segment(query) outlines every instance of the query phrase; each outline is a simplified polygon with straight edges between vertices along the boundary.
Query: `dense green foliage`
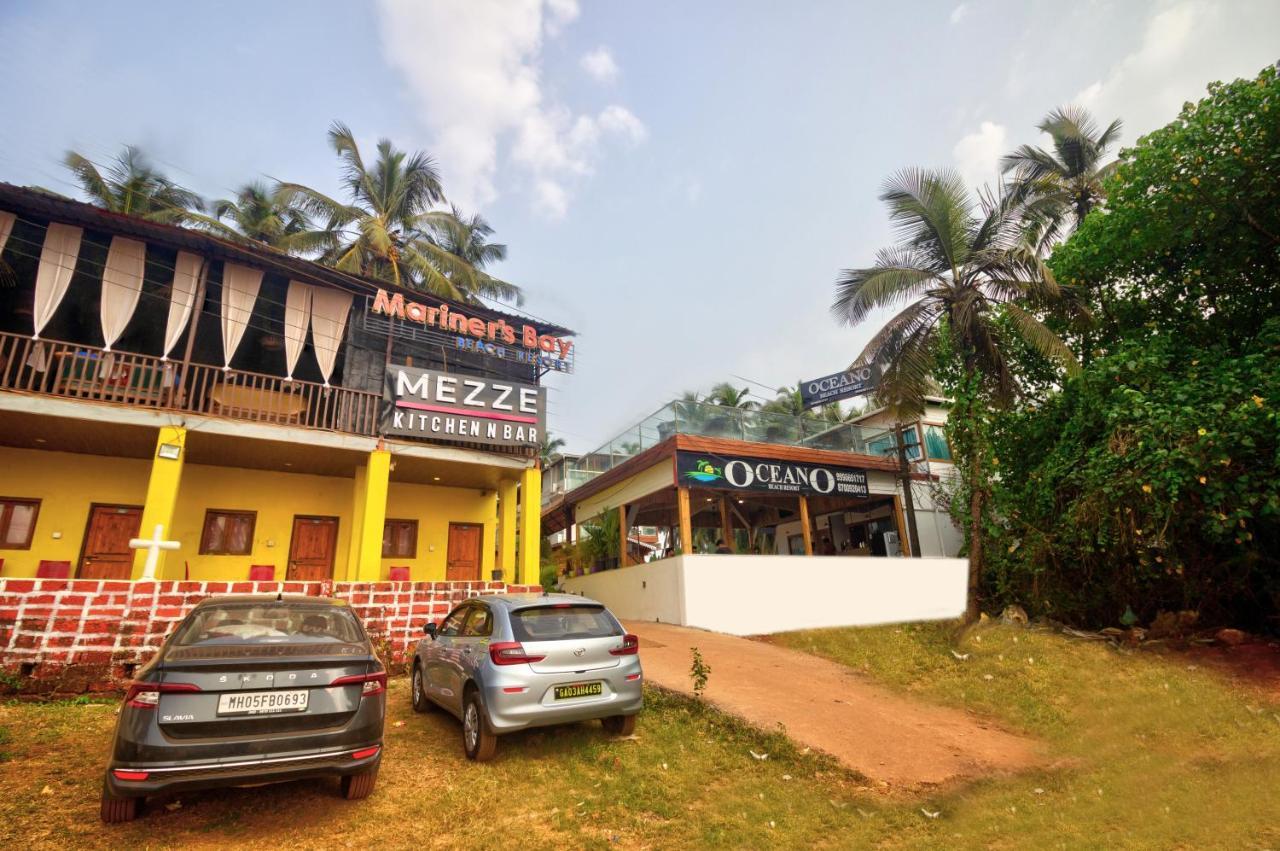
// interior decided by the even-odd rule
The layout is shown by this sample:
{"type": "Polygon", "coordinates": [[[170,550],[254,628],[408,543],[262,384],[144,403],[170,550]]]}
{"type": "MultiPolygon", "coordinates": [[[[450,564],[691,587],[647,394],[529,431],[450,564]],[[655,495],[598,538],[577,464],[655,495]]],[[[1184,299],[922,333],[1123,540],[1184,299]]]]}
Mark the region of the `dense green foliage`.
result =
{"type": "Polygon", "coordinates": [[[1129,606],[1145,621],[1161,610],[1197,609],[1209,621],[1234,619],[1260,625],[1280,604],[1280,322],[1272,320],[1244,354],[1224,343],[1203,346],[1173,332],[1119,344],[1114,354],[1099,359],[1043,406],[993,416],[991,445],[1000,474],[992,485],[999,521],[992,521],[991,574],[1002,596],[1021,600],[1066,620],[1112,622],[1129,606]]]}
{"type": "MultiPolygon", "coordinates": [[[[1068,336],[1086,364],[1081,375],[1062,382],[1060,391],[1033,379],[1039,393],[1010,410],[989,413],[978,425],[999,472],[992,483],[991,513],[982,519],[989,562],[985,581],[991,602],[1017,602],[1072,621],[1111,624],[1128,607],[1147,619],[1159,610],[1194,609],[1206,620],[1275,629],[1280,598],[1280,275],[1280,81],[1272,67],[1255,80],[1210,86],[1208,97],[1124,153],[1106,188],[1108,199],[1050,259],[1057,276],[1085,292],[1096,320],[1090,329],[1068,336]]],[[[1042,373],[1043,364],[1020,364],[1042,373]]]]}
{"type": "Polygon", "coordinates": [[[1257,332],[1265,318],[1280,313],[1280,82],[1275,68],[1268,68],[1255,80],[1211,85],[1207,99],[1188,105],[1173,123],[1142,138],[1134,149],[1126,151],[1107,188],[1106,212],[1088,217],[1076,235],[1053,253],[1051,264],[1060,280],[1085,286],[1092,297],[1097,322],[1086,354],[1131,337],[1136,330],[1149,326],[1191,334],[1204,341],[1225,333],[1238,340],[1257,332]]]}

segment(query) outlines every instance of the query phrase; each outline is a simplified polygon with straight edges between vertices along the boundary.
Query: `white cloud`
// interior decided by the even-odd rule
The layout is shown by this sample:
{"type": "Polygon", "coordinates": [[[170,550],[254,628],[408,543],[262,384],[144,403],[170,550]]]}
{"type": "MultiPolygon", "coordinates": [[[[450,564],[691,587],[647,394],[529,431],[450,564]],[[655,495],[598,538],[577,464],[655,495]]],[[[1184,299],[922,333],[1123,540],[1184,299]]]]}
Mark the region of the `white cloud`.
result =
{"type": "Polygon", "coordinates": [[[596,80],[603,83],[610,83],[616,79],[620,70],[608,48],[601,46],[583,55],[580,61],[581,67],[592,77],[596,80]]]}
{"type": "Polygon", "coordinates": [[[600,128],[606,132],[615,133],[624,137],[633,144],[640,144],[647,136],[647,129],[639,119],[625,107],[614,104],[606,107],[600,114],[597,120],[600,128]]]}
{"type": "Polygon", "coordinates": [[[551,180],[538,180],[534,188],[534,207],[549,218],[558,220],[566,216],[568,205],[568,195],[561,185],[551,180]]]}
{"type": "Polygon", "coordinates": [[[997,181],[1000,157],[1007,153],[1007,131],[1004,126],[990,121],[982,121],[978,130],[964,136],[954,147],[953,155],[962,177],[969,188],[973,189],[989,183],[993,184],[997,181]]]}
{"type": "Polygon", "coordinates": [[[433,136],[428,147],[440,164],[449,198],[467,210],[480,208],[496,199],[498,171],[512,165],[516,173],[504,176],[504,183],[528,187],[534,208],[556,219],[567,214],[573,183],[593,173],[607,141],[620,140],[634,145],[646,137],[645,125],[625,107],[614,103],[595,115],[579,114],[548,97],[542,82],[542,47],[580,14],[577,0],[468,0],[464,2],[404,0],[381,0],[379,7],[383,46],[388,62],[403,75],[421,122],[433,136]]]}
{"type": "Polygon", "coordinates": [[[953,26],[959,23],[968,15],[970,8],[967,3],[962,2],[954,8],[949,17],[950,22],[953,26]]]}
{"type": "Polygon", "coordinates": [[[1148,18],[1140,47],[1113,65],[1105,76],[1083,89],[1074,100],[1092,111],[1101,125],[1117,117],[1124,119],[1126,144],[1173,119],[1185,101],[1202,98],[1207,82],[1255,76],[1262,67],[1275,60],[1274,33],[1280,29],[1280,5],[1264,0],[1226,4],[1209,0],[1186,0],[1166,5],[1148,18]]]}

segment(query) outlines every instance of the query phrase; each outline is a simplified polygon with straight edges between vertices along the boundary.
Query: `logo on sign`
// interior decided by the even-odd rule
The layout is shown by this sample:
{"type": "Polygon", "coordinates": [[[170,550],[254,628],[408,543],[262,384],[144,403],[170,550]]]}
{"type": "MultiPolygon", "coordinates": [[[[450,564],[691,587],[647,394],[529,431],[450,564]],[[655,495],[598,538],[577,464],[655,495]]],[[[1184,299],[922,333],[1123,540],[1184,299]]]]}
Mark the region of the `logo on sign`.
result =
{"type": "Polygon", "coordinates": [[[707,461],[699,459],[696,464],[696,469],[685,473],[686,477],[696,482],[705,484],[722,479],[724,475],[721,468],[717,468],[707,461]]]}

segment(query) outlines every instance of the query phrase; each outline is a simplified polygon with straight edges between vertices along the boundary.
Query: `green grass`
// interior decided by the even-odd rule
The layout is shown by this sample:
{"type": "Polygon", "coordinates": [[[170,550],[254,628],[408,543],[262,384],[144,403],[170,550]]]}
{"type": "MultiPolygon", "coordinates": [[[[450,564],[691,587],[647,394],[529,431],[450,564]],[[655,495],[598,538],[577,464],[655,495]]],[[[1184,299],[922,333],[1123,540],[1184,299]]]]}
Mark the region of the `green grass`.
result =
{"type": "Polygon", "coordinates": [[[922,624],[861,629],[820,630],[777,636],[777,643],[830,658],[904,692],[934,702],[968,709],[1040,738],[1049,745],[1049,763],[1043,770],[1015,778],[992,779],[929,801],[930,810],[942,810],[937,838],[958,832],[966,845],[1091,848],[1262,848],[1280,845],[1280,706],[1260,691],[1235,685],[1177,653],[1138,652],[1101,643],[1071,640],[1052,632],[984,624],[959,634],[952,624],[922,624]]]}
{"type": "Polygon", "coordinates": [[[138,823],[107,828],[97,821],[97,800],[114,717],[114,704],[0,702],[0,727],[8,732],[0,774],[0,847],[96,847],[655,848],[881,847],[886,848],[1256,848],[1280,846],[1280,706],[1174,657],[1128,654],[1047,634],[991,626],[968,634],[953,646],[949,627],[893,627],[801,633],[778,637],[780,642],[842,661],[892,686],[932,701],[966,707],[1044,740],[1049,753],[1043,769],[919,797],[887,796],[818,754],[804,752],[776,733],[757,731],[691,700],[651,689],[633,741],[609,739],[595,723],[505,736],[495,762],[478,766],[463,759],[457,722],[441,713],[416,715],[409,711],[405,681],[392,682],[385,758],[378,788],[366,802],[339,800],[334,782],[306,782],[182,795],[177,809],[158,801],[138,823]],[[971,655],[964,662],[951,657],[952,647],[971,655]],[[770,753],[766,761],[753,760],[748,750],[770,753]]]}

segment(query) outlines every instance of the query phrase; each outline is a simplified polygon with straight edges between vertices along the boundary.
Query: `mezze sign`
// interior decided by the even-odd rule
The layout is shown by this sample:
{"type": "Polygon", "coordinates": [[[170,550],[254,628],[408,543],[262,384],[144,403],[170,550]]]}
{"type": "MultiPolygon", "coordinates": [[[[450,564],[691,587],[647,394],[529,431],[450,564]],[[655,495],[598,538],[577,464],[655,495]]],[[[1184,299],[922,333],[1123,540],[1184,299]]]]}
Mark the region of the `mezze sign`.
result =
{"type": "Polygon", "coordinates": [[[546,413],[546,388],[505,380],[482,378],[404,366],[387,366],[381,427],[383,434],[425,439],[459,441],[500,446],[537,446],[545,431],[546,413]]]}
{"type": "Polygon", "coordinates": [[[867,497],[869,493],[866,471],[835,466],[788,462],[755,458],[680,451],[676,456],[676,476],[678,485],[758,492],[774,492],[813,495],[834,495],[867,497]]]}
{"type": "Polygon", "coordinates": [[[802,382],[800,387],[803,407],[807,409],[831,402],[869,393],[877,387],[880,377],[879,365],[871,364],[848,369],[842,372],[802,382]]]}

